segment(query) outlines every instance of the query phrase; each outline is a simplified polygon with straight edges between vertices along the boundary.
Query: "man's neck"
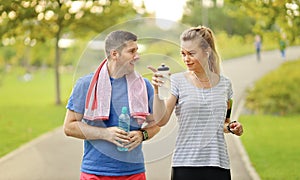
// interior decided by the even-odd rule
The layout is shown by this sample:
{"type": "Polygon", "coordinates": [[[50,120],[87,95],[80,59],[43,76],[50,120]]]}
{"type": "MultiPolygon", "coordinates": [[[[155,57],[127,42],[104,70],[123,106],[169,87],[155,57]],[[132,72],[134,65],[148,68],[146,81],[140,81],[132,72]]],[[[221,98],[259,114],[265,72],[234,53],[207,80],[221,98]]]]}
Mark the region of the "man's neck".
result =
{"type": "Polygon", "coordinates": [[[115,65],[113,61],[108,61],[107,66],[108,72],[110,77],[116,79],[118,79],[124,76],[125,76],[125,75],[124,71],[120,68],[117,67],[116,64],[115,65]]]}

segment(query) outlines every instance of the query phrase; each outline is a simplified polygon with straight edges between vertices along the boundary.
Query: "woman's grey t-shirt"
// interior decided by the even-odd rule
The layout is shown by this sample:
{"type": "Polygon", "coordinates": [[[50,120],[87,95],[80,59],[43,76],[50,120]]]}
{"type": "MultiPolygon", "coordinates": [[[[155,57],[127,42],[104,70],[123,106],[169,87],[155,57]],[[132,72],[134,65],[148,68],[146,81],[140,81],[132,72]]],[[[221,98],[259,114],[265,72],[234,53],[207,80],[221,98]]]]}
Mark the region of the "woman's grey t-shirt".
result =
{"type": "Polygon", "coordinates": [[[173,167],[192,166],[196,167],[207,166],[212,166],[230,169],[229,159],[227,150],[227,146],[224,137],[224,132],[223,128],[227,109],[227,101],[232,98],[233,95],[231,81],[227,78],[221,75],[220,80],[217,85],[211,88],[198,88],[185,78],[185,71],[171,76],[171,93],[178,98],[176,104],[175,113],[178,119],[179,128],[176,142],[176,146],[173,158],[173,167]]]}

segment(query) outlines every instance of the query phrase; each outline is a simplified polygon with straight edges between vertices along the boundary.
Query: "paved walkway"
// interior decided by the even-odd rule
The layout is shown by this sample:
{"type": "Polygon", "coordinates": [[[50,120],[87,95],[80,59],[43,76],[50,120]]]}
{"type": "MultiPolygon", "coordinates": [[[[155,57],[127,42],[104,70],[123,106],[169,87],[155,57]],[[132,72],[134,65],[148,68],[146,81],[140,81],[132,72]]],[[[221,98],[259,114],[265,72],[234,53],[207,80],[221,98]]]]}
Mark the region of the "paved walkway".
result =
{"type": "MultiPolygon", "coordinates": [[[[69,138],[64,135],[61,126],[53,131],[41,136],[0,159],[0,180],[67,180],[74,180],[79,179],[80,164],[82,153],[82,141],[73,138],[69,138]]],[[[279,51],[270,51],[266,52],[262,52],[261,62],[256,62],[255,55],[251,55],[227,61],[223,64],[224,70],[224,74],[232,80],[235,95],[233,119],[238,119],[240,113],[243,106],[243,98],[245,94],[245,90],[253,84],[253,82],[269,71],[278,67],[283,61],[280,57],[279,51]]],[[[174,136],[176,133],[176,124],[173,119],[155,138],[150,141],[145,143],[144,148],[148,180],[168,180],[170,176],[172,150],[175,142],[174,136]]],[[[259,178],[252,166],[244,149],[238,137],[230,135],[226,135],[231,162],[232,180],[258,180],[259,178]]],[[[287,50],[287,59],[290,60],[300,58],[300,47],[289,47],[287,50]]],[[[247,128],[245,127],[245,135],[247,135],[247,128]]]]}

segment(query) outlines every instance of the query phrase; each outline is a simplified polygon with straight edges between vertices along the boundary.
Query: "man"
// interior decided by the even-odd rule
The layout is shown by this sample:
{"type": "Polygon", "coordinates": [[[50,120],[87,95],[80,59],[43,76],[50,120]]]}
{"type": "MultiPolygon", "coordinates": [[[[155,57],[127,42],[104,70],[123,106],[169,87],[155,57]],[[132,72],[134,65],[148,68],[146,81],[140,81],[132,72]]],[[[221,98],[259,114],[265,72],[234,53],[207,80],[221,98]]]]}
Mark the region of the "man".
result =
{"type": "Polygon", "coordinates": [[[153,88],[149,81],[143,78],[134,70],[134,66],[139,58],[137,42],[137,36],[132,33],[125,31],[113,31],[105,38],[105,51],[107,58],[101,63],[96,72],[88,75],[79,79],[76,84],[69,99],[67,107],[67,111],[64,124],[64,131],[67,136],[84,139],[84,153],[81,168],[81,175],[80,179],[115,179],[124,179],[141,180],[146,179],[145,174],[144,160],[141,143],[146,140],[152,137],[159,132],[159,127],[155,125],[152,116],[152,110],[153,88]],[[130,132],[128,133],[118,128],[118,118],[121,112],[123,106],[128,107],[131,116],[130,125],[130,132]],[[118,151],[117,146],[128,148],[128,151],[118,151]],[[142,127],[143,123],[148,125],[142,127]]]}

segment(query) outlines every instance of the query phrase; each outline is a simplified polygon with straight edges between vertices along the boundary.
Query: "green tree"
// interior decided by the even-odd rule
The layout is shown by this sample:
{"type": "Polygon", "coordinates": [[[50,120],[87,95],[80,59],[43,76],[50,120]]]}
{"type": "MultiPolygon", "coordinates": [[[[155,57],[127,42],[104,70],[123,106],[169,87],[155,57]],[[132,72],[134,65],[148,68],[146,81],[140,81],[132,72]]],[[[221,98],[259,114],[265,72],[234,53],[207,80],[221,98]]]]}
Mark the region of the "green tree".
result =
{"type": "Polygon", "coordinates": [[[45,41],[51,39],[55,39],[54,43],[55,51],[54,65],[55,71],[56,97],[56,104],[61,104],[60,91],[60,78],[59,69],[61,58],[61,51],[59,45],[59,40],[65,35],[69,36],[73,38],[85,35],[92,31],[96,32],[100,32],[105,29],[122,21],[130,18],[136,16],[136,11],[129,0],[114,0],[96,1],[88,0],[82,1],[60,0],[44,0],[22,1],[13,0],[9,1],[1,0],[0,9],[0,24],[1,28],[0,32],[1,40],[15,38],[20,38],[27,42],[27,45],[31,45],[35,42],[45,41]]]}
{"type": "Polygon", "coordinates": [[[268,31],[277,31],[278,33],[282,33],[286,34],[290,42],[294,42],[300,34],[299,29],[300,23],[300,19],[299,17],[300,13],[299,11],[300,1],[292,0],[254,0],[256,1],[250,0],[237,1],[233,0],[226,0],[227,3],[234,4],[246,15],[255,19],[254,32],[258,33],[268,31]]]}
{"type": "Polygon", "coordinates": [[[190,0],[187,1],[185,10],[182,18],[182,22],[194,26],[200,25],[205,25],[211,28],[215,31],[224,31],[229,34],[243,35],[248,34],[252,32],[252,28],[254,24],[254,20],[251,18],[245,15],[239,11],[237,11],[238,7],[234,4],[231,3],[223,4],[216,3],[220,1],[213,0],[209,1],[201,0],[190,0]]]}

